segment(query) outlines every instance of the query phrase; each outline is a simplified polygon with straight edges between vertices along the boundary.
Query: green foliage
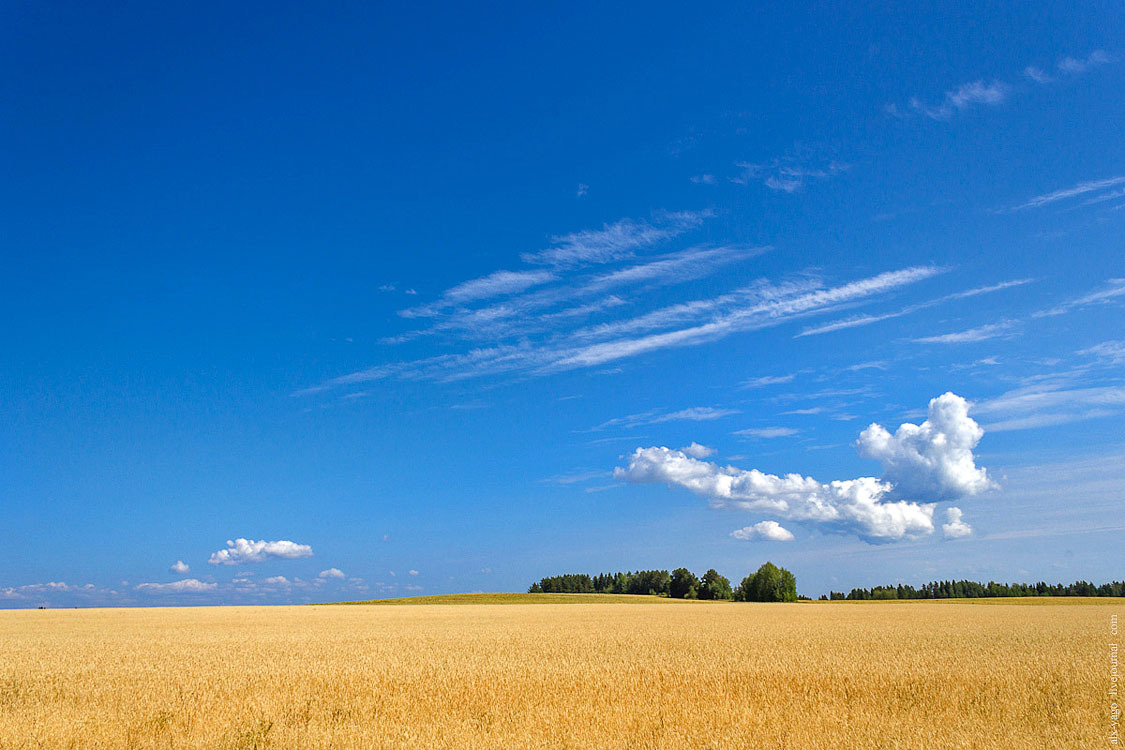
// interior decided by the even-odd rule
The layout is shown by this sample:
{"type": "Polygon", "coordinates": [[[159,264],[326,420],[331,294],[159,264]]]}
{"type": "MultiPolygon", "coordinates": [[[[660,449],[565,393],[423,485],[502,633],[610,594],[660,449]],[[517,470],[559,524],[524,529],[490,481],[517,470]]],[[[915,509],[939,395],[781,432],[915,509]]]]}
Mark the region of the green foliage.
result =
{"type": "Polygon", "coordinates": [[[1004,584],[991,581],[986,584],[965,580],[931,581],[918,588],[902,584],[853,589],[847,594],[833,591],[827,596],[831,600],[881,600],[914,599],[979,598],[1073,596],[1096,597],[1125,597],[1125,582],[1114,581],[1099,586],[1083,580],[1067,585],[1060,584],[1050,585],[1043,582],[1032,584],[1018,583],[1004,584]]]}
{"type": "Polygon", "coordinates": [[[792,602],[797,600],[796,583],[794,575],[786,569],[777,567],[771,562],[766,562],[753,574],[744,578],[737,591],[735,598],[739,601],[764,602],[792,602]]]}
{"type": "Polygon", "coordinates": [[[605,594],[668,595],[671,576],[667,570],[642,570],[634,572],[603,573],[593,576],[586,574],[568,574],[557,576],[546,577],[535,583],[529,589],[529,593],[600,593],[605,594]]]}
{"type": "Polygon", "coordinates": [[[682,567],[672,571],[669,592],[671,597],[676,598],[684,598],[693,599],[698,597],[699,581],[693,573],[687,569],[682,567]]]}
{"type": "Polygon", "coordinates": [[[670,573],[666,570],[653,570],[630,572],[604,573],[593,576],[586,574],[568,574],[543,578],[528,589],[531,594],[577,593],[590,594],[641,594],[683,599],[726,600],[766,602],[792,602],[797,600],[796,581],[792,572],[766,561],[754,574],[747,576],[737,588],[732,590],[730,580],[711,568],[700,579],[688,569],[681,567],[670,573]]]}
{"type": "Polygon", "coordinates": [[[702,577],[699,589],[699,598],[707,600],[728,600],[733,598],[733,594],[729,580],[712,568],[707,571],[702,577]]]}

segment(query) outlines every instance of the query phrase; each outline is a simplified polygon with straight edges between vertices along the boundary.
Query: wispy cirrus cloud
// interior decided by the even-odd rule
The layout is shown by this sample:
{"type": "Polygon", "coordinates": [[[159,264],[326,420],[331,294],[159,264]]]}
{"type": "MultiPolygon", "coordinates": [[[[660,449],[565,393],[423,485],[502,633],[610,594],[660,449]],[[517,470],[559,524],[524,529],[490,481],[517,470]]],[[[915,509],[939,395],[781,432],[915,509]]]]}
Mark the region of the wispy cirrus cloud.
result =
{"type": "MultiPolygon", "coordinates": [[[[997,79],[987,80],[982,78],[959,85],[945,92],[944,96],[937,102],[928,101],[917,95],[909,100],[909,109],[904,110],[894,103],[887,103],[883,109],[889,115],[898,119],[908,119],[911,113],[940,121],[950,121],[954,115],[981,106],[997,106],[1006,102],[1019,88],[1003,80],[997,79]]],[[[1055,66],[1057,73],[1064,76],[1075,76],[1101,65],[1115,62],[1114,58],[1101,50],[1094,50],[1083,58],[1063,57],[1055,66]]],[[[1028,65],[1022,71],[1023,77],[1037,84],[1044,85],[1055,82],[1058,78],[1037,65],[1028,65]]]]}
{"type": "Polygon", "coordinates": [[[1065,378],[1029,384],[976,404],[976,412],[993,419],[987,426],[990,431],[1009,431],[1039,428],[1110,416],[1125,410],[1125,385],[1094,385],[1083,387],[1071,387],[1073,381],[1065,378]]]}
{"type": "Polygon", "coordinates": [[[951,301],[969,298],[1021,286],[1032,282],[1034,280],[1026,278],[1012,280],[990,285],[978,287],[946,295],[935,299],[909,305],[899,310],[881,314],[862,314],[803,329],[796,337],[819,335],[869,325],[887,320],[901,317],[951,301]]]}
{"type": "Polygon", "coordinates": [[[1057,64],[1057,68],[1060,72],[1072,75],[1076,75],[1084,73],[1092,68],[1115,62],[1115,58],[1102,50],[1094,50],[1084,58],[1063,57],[1057,64]]]}
{"type": "Polygon", "coordinates": [[[673,411],[666,411],[656,410],[610,419],[590,429],[591,432],[616,427],[630,428],[647,425],[659,424],[676,421],[710,421],[737,414],[739,410],[710,407],[692,407],[673,411]]]}
{"type": "Polygon", "coordinates": [[[1094,357],[1112,365],[1125,364],[1125,340],[1109,340],[1079,351],[1079,354],[1094,357]]]}
{"type": "Polygon", "coordinates": [[[563,324],[581,323],[593,316],[631,304],[619,294],[628,289],[635,298],[639,289],[643,292],[684,283],[709,276],[726,267],[745,262],[769,250],[769,246],[757,247],[723,246],[719,247],[693,247],[648,258],[611,271],[573,276],[558,285],[533,291],[481,307],[438,305],[425,305],[399,312],[404,317],[437,319],[428,327],[385,339],[384,343],[400,343],[421,337],[442,335],[494,340],[506,337],[525,336],[552,331],[563,324]]]}
{"type": "Polygon", "coordinates": [[[977,342],[999,337],[1008,333],[1016,324],[1011,321],[1004,321],[999,323],[991,324],[954,332],[918,338],[912,340],[917,343],[956,344],[977,342]]]}
{"type": "Polygon", "coordinates": [[[1116,176],[1114,177],[1085,181],[1072,186],[1033,197],[1023,203],[1010,207],[1007,211],[1011,212],[1020,211],[1031,208],[1036,208],[1110,188],[1125,182],[1125,176],[1116,176]]]}
{"type": "Polygon", "coordinates": [[[730,178],[732,182],[743,185],[758,182],[771,190],[788,193],[793,193],[802,189],[811,181],[828,179],[849,170],[849,165],[836,161],[818,163],[805,158],[795,157],[785,157],[765,163],[737,162],[735,166],[741,170],[737,176],[730,178]]]}
{"type": "Polygon", "coordinates": [[[995,106],[1005,102],[1010,92],[1010,88],[1005,82],[978,80],[963,84],[945,93],[943,98],[938,104],[927,104],[918,97],[913,97],[910,102],[911,108],[931,119],[938,120],[950,120],[954,114],[979,105],[995,106]]]}
{"type": "Polygon", "coordinates": [[[531,264],[557,266],[572,266],[607,263],[631,257],[639,250],[653,246],[682,234],[701,225],[703,221],[711,215],[711,211],[683,211],[679,212],[658,212],[651,221],[624,219],[604,225],[601,229],[580,231],[552,237],[548,249],[522,254],[521,259],[526,263],[531,264]]]}
{"type": "Polygon", "coordinates": [[[1024,70],[1024,75],[1031,80],[1040,84],[1045,84],[1054,82],[1055,78],[1043,70],[1041,67],[1033,66],[1027,66],[1024,70]]]}
{"type": "Polygon", "coordinates": [[[658,350],[703,344],[723,339],[732,334],[776,326],[790,320],[824,312],[850,302],[857,301],[940,274],[943,270],[933,267],[915,267],[887,273],[830,288],[779,295],[765,294],[766,299],[724,310],[706,321],[693,326],[636,338],[624,338],[580,348],[560,358],[548,369],[567,369],[597,365],[658,350]]]}
{"type": "MultiPolygon", "coordinates": [[[[304,395],[389,378],[424,379],[444,381],[516,373],[528,376],[541,376],[560,371],[602,366],[657,351],[694,346],[719,341],[733,335],[782,325],[788,322],[835,311],[944,273],[946,269],[930,266],[915,266],[831,286],[816,278],[805,277],[777,284],[761,280],[735,290],[592,326],[573,327],[569,318],[555,328],[516,328],[518,334],[503,335],[498,328],[490,346],[479,346],[460,352],[386,363],[336,377],[293,395],[304,395]]],[[[534,316],[540,322],[544,316],[538,311],[534,316]]],[[[551,290],[531,293],[532,298],[551,290]]]]}
{"type": "Polygon", "coordinates": [[[773,426],[775,427],[747,428],[736,431],[732,434],[739,436],[760,439],[768,439],[793,436],[799,434],[799,430],[795,428],[773,426]]]}
{"type": "MultiPolygon", "coordinates": [[[[404,319],[426,319],[428,326],[384,340],[389,344],[436,336],[453,345],[444,352],[412,359],[385,358],[382,363],[331,378],[293,394],[305,395],[391,378],[447,381],[506,374],[540,376],[559,371],[602,366],[657,351],[694,346],[855,305],[892,290],[927,279],[946,270],[930,266],[906,268],[832,286],[808,274],[777,283],[762,279],[677,304],[652,305],[667,298],[654,290],[716,275],[717,270],[741,264],[771,249],[767,246],[695,246],[636,259],[639,249],[647,249],[697,227],[711,212],[657,213],[651,221],[622,220],[595,230],[556,237],[550,249],[523,256],[527,263],[550,267],[496,271],[450,287],[433,302],[400,311],[404,319]],[[616,266],[591,272],[589,265],[616,266]]],[[[718,283],[739,277],[730,273],[718,283]]]]}
{"type": "Polygon", "coordinates": [[[496,271],[484,277],[459,284],[446,291],[443,297],[451,302],[468,302],[522,291],[530,287],[547,283],[556,279],[556,275],[548,271],[496,271]]]}
{"type": "Polygon", "coordinates": [[[787,383],[793,381],[796,377],[796,373],[777,376],[762,376],[750,379],[742,382],[739,387],[742,389],[754,389],[766,387],[771,385],[787,383]]]}
{"type": "Polygon", "coordinates": [[[1033,317],[1037,318],[1058,316],[1074,310],[1097,305],[1113,304],[1125,302],[1125,278],[1112,278],[1107,280],[1106,287],[1066,301],[1056,306],[1033,313],[1033,317]]]}

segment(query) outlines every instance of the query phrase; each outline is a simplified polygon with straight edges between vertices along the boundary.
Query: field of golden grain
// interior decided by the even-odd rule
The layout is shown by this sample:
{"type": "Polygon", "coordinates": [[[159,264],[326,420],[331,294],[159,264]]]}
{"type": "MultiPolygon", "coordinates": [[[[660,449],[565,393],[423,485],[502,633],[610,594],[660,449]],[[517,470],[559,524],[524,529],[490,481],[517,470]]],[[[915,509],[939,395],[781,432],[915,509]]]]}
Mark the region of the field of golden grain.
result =
{"type": "Polygon", "coordinates": [[[979,606],[950,602],[749,604],[699,602],[638,604],[189,608],[0,612],[0,748],[789,748],[1093,748],[1107,745],[1109,619],[1123,606],[979,606]]]}

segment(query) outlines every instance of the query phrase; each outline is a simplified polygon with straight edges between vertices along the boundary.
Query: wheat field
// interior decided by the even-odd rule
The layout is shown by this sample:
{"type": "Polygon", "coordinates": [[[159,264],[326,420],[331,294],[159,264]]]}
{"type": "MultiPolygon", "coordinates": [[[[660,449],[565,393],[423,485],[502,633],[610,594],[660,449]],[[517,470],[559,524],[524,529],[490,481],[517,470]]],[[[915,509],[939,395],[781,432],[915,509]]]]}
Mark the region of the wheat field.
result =
{"type": "Polygon", "coordinates": [[[1107,746],[1109,620],[1123,606],[981,606],[952,602],[750,604],[657,602],[630,606],[593,604],[115,609],[0,612],[0,748],[946,748],[1088,748],[1107,746]]]}

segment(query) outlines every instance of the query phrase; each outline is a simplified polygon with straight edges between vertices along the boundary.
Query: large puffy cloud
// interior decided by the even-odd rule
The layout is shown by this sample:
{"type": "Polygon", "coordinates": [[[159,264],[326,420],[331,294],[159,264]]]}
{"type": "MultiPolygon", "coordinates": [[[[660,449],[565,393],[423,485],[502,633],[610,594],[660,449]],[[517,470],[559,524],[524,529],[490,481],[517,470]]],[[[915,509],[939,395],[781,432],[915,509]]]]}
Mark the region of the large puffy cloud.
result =
{"type": "Polygon", "coordinates": [[[905,424],[893,436],[877,424],[865,430],[859,441],[861,452],[884,462],[886,473],[882,479],[867,477],[825,483],[800,474],[775,475],[697,460],[683,451],[659,447],[639,448],[629,457],[628,466],[615,468],[614,478],[633,483],[661,483],[682,487],[709,500],[712,507],[739,509],[817,525],[832,531],[855,534],[870,542],[884,542],[926,536],[934,532],[934,502],[952,497],[975,494],[993,486],[984,470],[976,467],[971,454],[983,431],[968,415],[968,405],[961,397],[948,393],[931,401],[928,419],[921,426],[905,424]]]}
{"type": "Polygon", "coordinates": [[[261,562],[269,558],[277,558],[290,559],[308,557],[314,555],[311,546],[299,544],[288,540],[268,541],[256,541],[240,538],[226,541],[227,547],[213,553],[208,560],[209,565],[237,565],[245,563],[261,562]]]}
{"type": "Polygon", "coordinates": [[[972,452],[984,434],[983,429],[968,415],[969,405],[962,397],[948,392],[930,401],[927,420],[919,425],[904,422],[893,435],[880,425],[874,423],[861,433],[856,445],[861,455],[881,461],[884,468],[883,480],[892,483],[896,495],[935,501],[976,494],[995,487],[985,469],[976,467],[972,452]]]}

